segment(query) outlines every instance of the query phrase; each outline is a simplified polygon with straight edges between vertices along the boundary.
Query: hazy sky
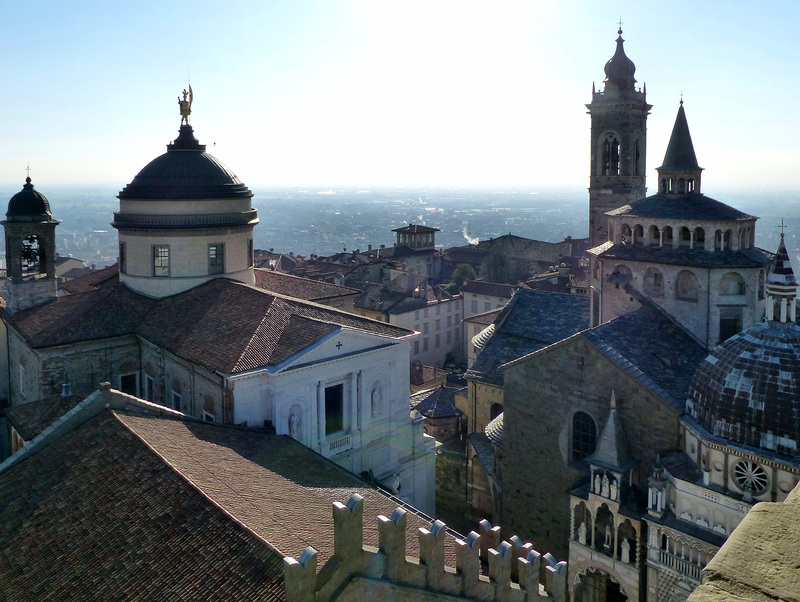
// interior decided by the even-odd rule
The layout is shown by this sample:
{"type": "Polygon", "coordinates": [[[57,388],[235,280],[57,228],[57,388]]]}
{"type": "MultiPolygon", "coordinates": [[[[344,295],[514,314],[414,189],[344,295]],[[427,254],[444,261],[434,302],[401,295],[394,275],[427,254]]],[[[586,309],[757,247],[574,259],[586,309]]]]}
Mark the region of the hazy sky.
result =
{"type": "Polygon", "coordinates": [[[626,51],[654,107],[648,123],[648,179],[655,182],[653,169],[661,163],[682,91],[699,162],[705,169],[704,188],[796,188],[800,151],[800,35],[800,2],[688,1],[519,1],[255,0],[251,1],[15,2],[1,2],[0,185],[21,185],[28,161],[38,188],[65,183],[124,186],[177,135],[179,120],[177,97],[190,76],[195,95],[191,122],[199,139],[248,185],[398,184],[588,186],[589,121],[584,104],[591,100],[592,82],[602,85],[604,63],[614,54],[617,20],[622,16],[626,51]]]}

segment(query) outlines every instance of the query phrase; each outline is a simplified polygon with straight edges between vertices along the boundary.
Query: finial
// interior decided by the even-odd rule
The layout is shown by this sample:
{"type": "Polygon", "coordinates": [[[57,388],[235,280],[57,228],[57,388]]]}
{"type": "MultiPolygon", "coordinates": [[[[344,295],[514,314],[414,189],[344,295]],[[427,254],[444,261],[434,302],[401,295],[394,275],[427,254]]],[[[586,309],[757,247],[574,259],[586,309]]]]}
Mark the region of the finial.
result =
{"type": "Polygon", "coordinates": [[[784,220],[782,216],[781,220],[781,224],[779,227],[781,230],[780,237],[783,238],[784,238],[784,231],[786,227],[784,223],[784,220]]]}
{"type": "Polygon", "coordinates": [[[30,172],[31,168],[29,162],[26,168],[27,176],[26,181],[29,182],[30,182],[30,172]]]}
{"type": "Polygon", "coordinates": [[[623,23],[620,15],[619,24],[618,35],[620,35],[623,33],[622,29],[622,25],[623,23]]]}
{"type": "Polygon", "coordinates": [[[680,106],[682,107],[684,103],[683,98],[683,93],[681,90],[680,97],[680,106]]]}

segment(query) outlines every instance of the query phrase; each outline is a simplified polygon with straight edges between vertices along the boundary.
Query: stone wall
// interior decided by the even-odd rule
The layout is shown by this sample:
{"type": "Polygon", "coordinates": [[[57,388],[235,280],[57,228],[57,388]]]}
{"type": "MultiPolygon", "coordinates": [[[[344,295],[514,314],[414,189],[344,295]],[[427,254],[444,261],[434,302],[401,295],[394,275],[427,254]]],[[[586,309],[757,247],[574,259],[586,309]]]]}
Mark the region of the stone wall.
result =
{"type": "Polygon", "coordinates": [[[679,419],[675,411],[606,357],[581,336],[575,336],[506,368],[505,376],[505,415],[503,474],[503,503],[500,516],[494,518],[507,529],[531,540],[535,546],[545,547],[561,558],[566,558],[569,535],[569,500],[567,491],[589,475],[586,462],[571,459],[571,428],[574,412],[583,411],[593,418],[599,435],[608,414],[611,394],[615,390],[618,412],[633,455],[641,461],[636,478],[643,487],[658,452],[679,447],[679,419]]]}

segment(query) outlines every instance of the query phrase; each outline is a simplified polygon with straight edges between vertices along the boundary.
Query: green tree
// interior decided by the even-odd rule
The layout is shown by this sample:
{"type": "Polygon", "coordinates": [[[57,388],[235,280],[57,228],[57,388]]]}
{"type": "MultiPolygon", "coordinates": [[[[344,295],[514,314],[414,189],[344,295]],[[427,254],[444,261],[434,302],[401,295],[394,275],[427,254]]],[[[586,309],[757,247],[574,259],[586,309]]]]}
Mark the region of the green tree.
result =
{"type": "Polygon", "coordinates": [[[475,280],[477,276],[474,269],[468,264],[459,264],[454,270],[452,276],[452,282],[450,286],[450,292],[456,293],[463,284],[465,280],[475,280]]]}

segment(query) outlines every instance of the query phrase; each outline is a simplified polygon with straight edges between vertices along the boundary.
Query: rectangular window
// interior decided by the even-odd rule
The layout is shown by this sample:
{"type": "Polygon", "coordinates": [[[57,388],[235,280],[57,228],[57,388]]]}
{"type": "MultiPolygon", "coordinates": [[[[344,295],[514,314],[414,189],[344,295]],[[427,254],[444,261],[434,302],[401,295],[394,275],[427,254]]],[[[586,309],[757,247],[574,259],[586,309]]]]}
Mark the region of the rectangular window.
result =
{"type": "Polygon", "coordinates": [[[168,277],[170,274],[170,268],[169,245],[153,245],[153,275],[156,277],[168,277]]]}
{"type": "Polygon", "coordinates": [[[424,308],[423,313],[423,317],[426,318],[428,317],[428,308],[424,308]]]}
{"type": "Polygon", "coordinates": [[[471,303],[471,310],[473,313],[477,313],[478,311],[478,301],[476,300],[472,300],[471,303]]]}
{"type": "Polygon", "coordinates": [[[441,321],[440,319],[436,319],[435,324],[435,328],[437,331],[441,329],[441,321]]]}
{"type": "Polygon", "coordinates": [[[145,391],[144,398],[149,401],[154,401],[154,379],[146,374],[145,379],[145,391]]]}
{"type": "Polygon", "coordinates": [[[181,411],[182,397],[178,392],[172,391],[171,395],[172,407],[174,410],[181,411]]]}
{"type": "Polygon", "coordinates": [[[440,334],[436,334],[435,337],[435,347],[437,347],[437,349],[440,345],[440,334]]]}
{"type": "Polygon", "coordinates": [[[452,316],[447,315],[447,327],[450,327],[452,324],[452,316]]]}
{"type": "Polygon", "coordinates": [[[459,327],[456,327],[454,330],[454,335],[457,340],[460,336],[460,331],[459,327]]]}
{"type": "Polygon", "coordinates": [[[423,330],[421,331],[425,334],[429,333],[428,332],[428,323],[426,322],[422,324],[423,330]]]}
{"type": "Polygon", "coordinates": [[[344,424],[343,420],[344,416],[344,395],[343,397],[344,388],[344,384],[338,384],[325,388],[325,404],[326,436],[344,430],[344,424]]]}
{"type": "Polygon", "coordinates": [[[247,260],[247,267],[254,267],[254,252],[253,239],[249,239],[248,242],[247,251],[248,255],[247,260]]]}
{"type": "Polygon", "coordinates": [[[448,330],[446,340],[447,344],[450,344],[452,341],[452,335],[451,331],[448,330]]]}
{"type": "Polygon", "coordinates": [[[415,341],[414,342],[414,355],[419,354],[420,347],[419,342],[419,340],[415,341]]]}
{"type": "Polygon", "coordinates": [[[491,303],[489,302],[484,302],[484,311],[490,311],[491,309],[491,303]]]}
{"type": "Polygon", "coordinates": [[[138,373],[131,373],[120,375],[119,380],[119,390],[124,393],[135,396],[138,396],[138,373]]]}
{"type": "Polygon", "coordinates": [[[441,307],[442,306],[438,305],[436,307],[436,315],[440,315],[441,311],[441,307]]]}
{"type": "Polygon", "coordinates": [[[420,313],[419,310],[415,310],[414,315],[414,319],[418,321],[420,317],[420,313]]]}
{"type": "Polygon", "coordinates": [[[423,352],[427,351],[428,349],[428,338],[424,338],[423,341],[423,352]]]}
{"type": "Polygon", "coordinates": [[[120,241],[119,246],[119,272],[125,274],[127,271],[126,248],[126,244],[120,241]]]}
{"type": "Polygon", "coordinates": [[[224,273],[224,245],[220,243],[208,245],[208,270],[210,275],[224,273]]]}

